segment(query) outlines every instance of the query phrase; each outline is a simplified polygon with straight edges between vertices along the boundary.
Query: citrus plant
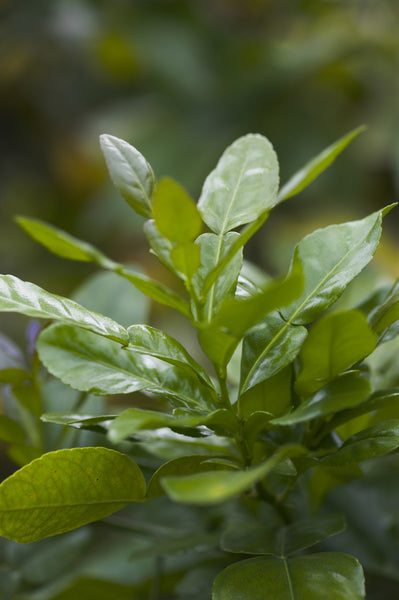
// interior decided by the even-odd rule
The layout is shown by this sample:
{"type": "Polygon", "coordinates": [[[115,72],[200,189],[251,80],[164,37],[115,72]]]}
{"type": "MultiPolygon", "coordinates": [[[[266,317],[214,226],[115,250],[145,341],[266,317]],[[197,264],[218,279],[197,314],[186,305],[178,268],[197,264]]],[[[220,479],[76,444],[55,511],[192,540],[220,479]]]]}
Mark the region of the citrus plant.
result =
{"type": "MultiPolygon", "coordinates": [[[[0,310],[51,321],[39,332],[30,374],[5,343],[1,346],[0,380],[10,386],[20,412],[0,415],[0,438],[10,444],[10,455],[22,467],[0,484],[0,534],[7,539],[28,543],[61,534],[106,517],[131,503],[153,503],[164,494],[175,504],[212,510],[216,506],[238,506],[221,521],[215,519],[212,532],[197,531],[193,544],[208,544],[223,556],[223,565],[214,577],[212,600],[360,599],[365,597],[364,575],[358,559],[346,553],[323,550],[321,543],[344,530],[344,516],[319,509],[323,497],[332,486],[362,475],[362,463],[399,448],[399,418],[385,418],[398,402],[399,387],[378,388],[367,358],[398,333],[399,293],[397,284],[349,310],[328,310],[372,258],[380,240],[382,220],[391,205],[362,219],[316,230],[297,244],[287,273],[283,278],[251,277],[243,257],[244,246],[265,222],[273,208],[310,184],[363,129],[359,127],[326,149],[279,188],[279,164],[271,143],[262,135],[248,134],[229,146],[205,182],[197,204],[177,182],[167,178],[157,182],[151,166],[135,148],[113,136],[101,135],[101,145],[113,182],[132,209],[145,218],[144,230],[152,252],[181,283],[182,294],[108,257],[89,244],[37,219],[18,217],[19,224],[34,239],[61,257],[92,263],[119,276],[154,301],[181,313],[197,336],[204,358],[156,327],[134,322],[126,326],[73,300],[58,296],[9,274],[0,276],[0,310]],[[101,446],[63,448],[59,440],[50,451],[38,442],[42,422],[63,425],[62,432],[93,429],[105,436],[101,446]],[[80,393],[73,412],[42,412],[39,383],[45,369],[50,375],[80,393]],[[115,414],[89,414],[85,400],[140,392],[141,402],[115,414]],[[140,455],[140,447],[149,455],[164,442],[169,458],[151,470],[140,455]]],[[[191,546],[188,536],[162,544],[154,540],[153,557],[191,546]]],[[[119,293],[115,280],[103,280],[92,293],[107,293],[115,304],[119,293]]],[[[150,597],[162,598],[159,590],[150,597]]]]}

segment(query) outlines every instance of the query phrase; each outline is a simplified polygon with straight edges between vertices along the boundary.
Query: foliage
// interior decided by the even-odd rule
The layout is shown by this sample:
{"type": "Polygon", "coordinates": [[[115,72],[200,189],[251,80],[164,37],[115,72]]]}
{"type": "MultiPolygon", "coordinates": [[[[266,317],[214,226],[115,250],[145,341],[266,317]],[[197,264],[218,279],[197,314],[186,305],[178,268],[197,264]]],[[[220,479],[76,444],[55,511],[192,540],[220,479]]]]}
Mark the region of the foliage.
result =
{"type": "MultiPolygon", "coordinates": [[[[278,160],[269,140],[258,134],[244,135],[228,147],[206,180],[198,204],[171,178],[157,182],[151,166],[135,148],[112,136],[102,135],[101,143],[113,182],[132,208],[147,219],[144,227],[152,252],[185,288],[184,294],[110,259],[87,243],[37,219],[18,218],[26,233],[59,256],[96,264],[109,273],[78,296],[89,298],[104,285],[122,296],[127,285],[127,301],[133,313],[129,324],[120,324],[115,318],[121,307],[90,308],[9,275],[0,275],[0,309],[50,321],[34,340],[37,353],[30,351],[29,362],[7,338],[2,339],[0,376],[5,388],[0,437],[9,445],[9,454],[21,468],[0,484],[0,535],[21,544],[40,543],[52,553],[51,536],[61,534],[60,553],[90,544],[81,526],[97,521],[120,526],[127,533],[148,533],[147,543],[131,549],[131,559],[139,560],[135,581],[111,580],[108,592],[115,598],[173,597],[190,599],[209,597],[213,579],[212,600],[314,598],[359,600],[365,597],[363,571],[357,558],[340,551],[325,551],[319,545],[344,530],[343,516],[328,513],[322,499],[334,485],[362,476],[363,463],[399,449],[399,431],[397,374],[388,385],[376,386],[374,355],[396,340],[399,295],[396,286],[349,310],[328,311],[372,258],[380,240],[382,220],[392,206],[377,211],[364,218],[314,231],[297,244],[287,274],[281,279],[252,280],[247,274],[242,249],[269,216],[273,208],[314,180],[363,128],[359,128],[341,139],[304,166],[279,192],[278,160]],[[141,316],[140,301],[131,298],[131,284],[147,296],[184,316],[197,334],[203,357],[164,331],[136,322],[135,311],[141,316]],[[128,393],[134,406],[105,413],[100,396],[111,396],[120,402],[128,393]],[[156,561],[152,587],[147,589],[151,577],[139,561],[156,561]],[[70,412],[58,409],[68,404],[53,398],[69,394],[70,412]],[[108,516],[126,506],[126,519],[108,516]],[[86,442],[79,435],[83,430],[95,435],[86,442]],[[175,562],[166,560],[178,552],[175,562]]],[[[43,588],[42,598],[91,598],[100,578],[78,571],[56,587],[43,588]]],[[[6,599],[30,597],[13,569],[3,579],[6,599]]]]}

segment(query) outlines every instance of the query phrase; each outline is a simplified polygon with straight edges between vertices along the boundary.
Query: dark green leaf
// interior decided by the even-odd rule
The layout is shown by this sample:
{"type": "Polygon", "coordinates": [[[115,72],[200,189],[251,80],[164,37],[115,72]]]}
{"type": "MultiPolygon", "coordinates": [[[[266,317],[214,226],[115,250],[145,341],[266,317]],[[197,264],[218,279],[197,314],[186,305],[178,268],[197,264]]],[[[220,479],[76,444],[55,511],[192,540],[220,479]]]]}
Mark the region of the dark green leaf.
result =
{"type": "Polygon", "coordinates": [[[398,335],[398,327],[390,327],[399,320],[399,283],[397,280],[383,302],[373,310],[370,313],[368,317],[369,322],[374,331],[380,336],[382,336],[383,341],[387,341],[398,335]]]}
{"type": "Polygon", "coordinates": [[[237,140],[229,147],[225,151],[218,163],[216,168],[208,177],[205,182],[198,205],[199,210],[205,223],[217,234],[222,235],[239,226],[256,220],[264,211],[273,207],[277,201],[277,193],[279,181],[277,157],[269,141],[261,135],[249,134],[237,140]]]}
{"type": "Polygon", "coordinates": [[[156,227],[161,234],[170,241],[183,244],[194,240],[201,233],[202,225],[202,220],[195,203],[183,188],[173,180],[168,178],[164,178],[158,183],[154,196],[152,212],[156,227]]]}
{"type": "Polygon", "coordinates": [[[0,312],[17,312],[34,317],[59,320],[86,329],[124,344],[128,342],[128,335],[126,329],[109,318],[86,309],[75,302],[66,298],[52,294],[31,283],[23,281],[11,275],[0,275],[0,312]]]}
{"type": "Polygon", "coordinates": [[[270,558],[260,557],[237,562],[227,568],[216,578],[213,589],[212,600],[361,600],[365,598],[365,589],[363,572],[360,563],[354,557],[344,554],[332,552],[315,554],[288,559],[270,558]]]}
{"type": "Polygon", "coordinates": [[[24,430],[19,423],[6,416],[7,415],[0,414],[0,440],[5,442],[12,443],[24,442],[26,435],[24,430]]]}
{"type": "Polygon", "coordinates": [[[297,194],[310,184],[314,180],[328,167],[330,166],[335,159],[349,144],[355,138],[367,128],[364,126],[360,126],[347,134],[328,147],[313,159],[304,165],[304,167],[293,176],[280,190],[278,196],[278,201],[280,202],[288,198],[297,194]]]}
{"type": "Polygon", "coordinates": [[[313,326],[300,351],[301,369],[297,378],[295,389],[300,396],[307,396],[315,392],[355,363],[361,360],[373,351],[377,342],[377,337],[369,326],[366,318],[360,311],[352,310],[343,312],[331,313],[324,316],[313,326]]]}
{"type": "Polygon", "coordinates": [[[21,543],[31,542],[76,528],[82,525],[102,518],[131,502],[142,500],[145,496],[145,480],[137,465],[125,455],[105,448],[76,448],[46,454],[15,473],[0,485],[0,531],[3,536],[21,543]]]}
{"type": "Polygon", "coordinates": [[[274,425],[291,425],[303,422],[319,417],[324,417],[336,412],[358,405],[371,393],[371,387],[369,381],[363,377],[357,372],[348,372],[340,376],[322,388],[292,412],[288,414],[271,421],[274,425]]]}
{"type": "Polygon", "coordinates": [[[137,213],[146,217],[151,217],[152,211],[152,200],[155,184],[155,177],[152,168],[142,155],[132,146],[126,142],[114,136],[104,134],[100,136],[100,144],[113,182],[121,194],[128,203],[137,213]]]}

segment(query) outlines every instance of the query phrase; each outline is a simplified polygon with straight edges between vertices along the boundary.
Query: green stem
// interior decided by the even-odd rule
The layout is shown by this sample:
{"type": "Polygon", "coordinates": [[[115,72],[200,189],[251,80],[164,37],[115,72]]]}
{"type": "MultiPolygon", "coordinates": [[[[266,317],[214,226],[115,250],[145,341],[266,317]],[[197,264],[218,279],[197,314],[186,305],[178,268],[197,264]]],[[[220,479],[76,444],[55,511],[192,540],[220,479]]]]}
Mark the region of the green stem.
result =
{"type": "Polygon", "coordinates": [[[149,600],[161,600],[161,582],[163,563],[163,559],[160,555],[154,558],[154,577],[152,583],[149,600]]]}
{"type": "MultiPolygon", "coordinates": [[[[62,448],[62,444],[67,434],[70,430],[70,426],[65,425],[62,429],[54,446],[54,450],[62,448]]],[[[77,400],[72,409],[73,412],[78,412],[83,406],[87,399],[89,395],[87,392],[82,392],[79,396],[77,400]]],[[[76,430],[75,433],[79,433],[79,430],[76,430]]]]}

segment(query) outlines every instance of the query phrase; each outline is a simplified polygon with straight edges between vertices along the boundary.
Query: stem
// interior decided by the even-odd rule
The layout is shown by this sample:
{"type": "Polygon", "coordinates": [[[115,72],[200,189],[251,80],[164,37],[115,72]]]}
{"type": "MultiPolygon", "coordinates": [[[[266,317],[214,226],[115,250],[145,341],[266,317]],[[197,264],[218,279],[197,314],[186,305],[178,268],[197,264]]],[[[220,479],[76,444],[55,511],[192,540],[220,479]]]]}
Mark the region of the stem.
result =
{"type": "Polygon", "coordinates": [[[149,600],[161,600],[161,580],[163,563],[163,559],[160,555],[154,558],[154,576],[152,584],[150,593],[149,600]]]}
{"type": "MultiPolygon", "coordinates": [[[[83,406],[87,399],[89,394],[86,392],[82,392],[79,396],[76,402],[72,408],[72,412],[78,412],[83,406]]],[[[65,425],[62,429],[54,446],[54,449],[60,449],[65,438],[70,429],[69,425],[65,425]]],[[[75,430],[74,434],[75,433],[79,433],[79,430],[75,430]]]]}

